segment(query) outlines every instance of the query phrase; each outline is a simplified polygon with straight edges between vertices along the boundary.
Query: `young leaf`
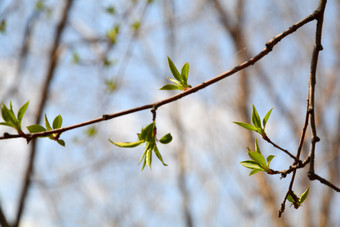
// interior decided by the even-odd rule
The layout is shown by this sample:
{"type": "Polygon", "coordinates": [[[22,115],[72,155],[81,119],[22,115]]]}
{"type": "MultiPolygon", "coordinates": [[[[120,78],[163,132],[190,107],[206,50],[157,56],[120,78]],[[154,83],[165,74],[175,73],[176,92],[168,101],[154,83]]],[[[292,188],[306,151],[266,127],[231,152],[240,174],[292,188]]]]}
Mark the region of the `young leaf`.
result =
{"type": "Polygon", "coordinates": [[[65,147],[65,143],[64,140],[59,139],[57,140],[58,144],[59,144],[65,147]]]}
{"type": "Polygon", "coordinates": [[[262,171],[263,169],[256,161],[250,160],[246,160],[248,161],[244,161],[240,162],[240,164],[247,168],[252,169],[258,169],[262,171]]]}
{"type": "Polygon", "coordinates": [[[250,176],[258,172],[260,172],[264,170],[262,169],[254,169],[250,172],[249,176],[250,176]]]}
{"type": "Polygon", "coordinates": [[[259,128],[263,128],[261,126],[261,121],[256,109],[254,105],[252,105],[253,109],[252,114],[252,123],[253,123],[255,127],[259,128]]]}
{"type": "Polygon", "coordinates": [[[21,123],[24,115],[28,107],[29,103],[29,101],[25,103],[19,110],[17,115],[18,123],[19,128],[21,128],[21,123]]]}
{"type": "Polygon", "coordinates": [[[6,123],[7,122],[12,123],[15,127],[19,124],[18,123],[13,111],[11,102],[10,105],[10,109],[7,108],[6,105],[2,104],[1,113],[2,111],[2,116],[6,123]]]}
{"type": "Polygon", "coordinates": [[[254,126],[250,124],[241,122],[232,122],[240,126],[249,130],[256,131],[257,131],[257,128],[254,126]]]}
{"type": "Polygon", "coordinates": [[[144,128],[141,131],[140,137],[141,139],[142,140],[148,141],[152,140],[152,136],[153,138],[152,134],[154,129],[154,122],[148,125],[144,128]]]}
{"type": "Polygon", "coordinates": [[[164,166],[167,166],[167,164],[165,164],[161,155],[156,145],[154,147],[154,151],[159,160],[161,161],[164,166]]]}
{"type": "Polygon", "coordinates": [[[152,155],[152,149],[147,149],[146,158],[146,162],[149,168],[151,169],[152,155]]]}
{"type": "Polygon", "coordinates": [[[169,133],[165,135],[158,141],[163,144],[167,144],[171,142],[172,141],[172,137],[170,133],[169,133]]]}
{"type": "Polygon", "coordinates": [[[261,153],[254,151],[249,151],[248,153],[251,159],[252,159],[257,163],[263,168],[267,167],[266,166],[265,159],[261,153]]]}
{"type": "Polygon", "coordinates": [[[267,165],[269,168],[269,165],[272,160],[275,156],[273,155],[269,155],[267,158],[267,165]]]}
{"type": "Polygon", "coordinates": [[[37,124],[36,124],[35,125],[31,125],[27,127],[27,128],[30,133],[34,133],[43,132],[47,130],[42,126],[37,124]]]}
{"type": "Polygon", "coordinates": [[[46,113],[44,116],[45,126],[47,130],[52,130],[51,126],[47,118],[46,113]]]}
{"type": "Polygon", "coordinates": [[[61,115],[58,115],[54,120],[52,125],[54,130],[55,129],[61,128],[63,119],[62,119],[61,115]]]}
{"type": "Polygon", "coordinates": [[[272,107],[267,113],[264,118],[263,121],[263,126],[265,129],[266,125],[266,124],[270,116],[273,109],[272,107]]]}
{"type": "Polygon", "coordinates": [[[256,138],[255,143],[255,151],[261,154],[260,147],[259,149],[258,143],[256,138]]]}
{"type": "Polygon", "coordinates": [[[171,84],[168,84],[164,85],[164,86],[159,89],[161,90],[182,90],[185,88],[175,85],[171,84]]]}
{"type": "Polygon", "coordinates": [[[300,205],[301,204],[304,202],[307,197],[308,196],[310,187],[309,186],[301,196],[299,203],[300,201],[300,205]]]}
{"type": "Polygon", "coordinates": [[[132,142],[115,142],[109,139],[110,142],[115,145],[119,147],[127,148],[131,148],[136,147],[145,142],[141,140],[140,141],[132,142]]]}
{"type": "Polygon", "coordinates": [[[187,84],[189,69],[189,64],[187,63],[185,64],[184,64],[181,70],[181,76],[183,79],[184,85],[188,85],[187,84]]]}
{"type": "Polygon", "coordinates": [[[13,123],[9,122],[0,122],[0,126],[1,125],[7,126],[15,128],[15,125],[13,123]]]}
{"type": "Polygon", "coordinates": [[[180,73],[178,71],[176,67],[170,58],[168,56],[168,61],[169,67],[172,73],[172,74],[176,80],[177,80],[183,84],[183,80],[180,73]]]}

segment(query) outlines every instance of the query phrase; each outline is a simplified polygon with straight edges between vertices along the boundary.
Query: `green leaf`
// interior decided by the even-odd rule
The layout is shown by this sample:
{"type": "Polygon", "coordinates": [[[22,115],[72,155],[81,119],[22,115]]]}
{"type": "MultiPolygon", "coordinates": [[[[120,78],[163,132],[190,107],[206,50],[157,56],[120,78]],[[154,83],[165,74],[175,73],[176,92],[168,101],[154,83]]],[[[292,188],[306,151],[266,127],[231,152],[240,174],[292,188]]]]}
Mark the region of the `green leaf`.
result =
{"type": "Polygon", "coordinates": [[[170,133],[169,133],[165,135],[158,141],[163,144],[167,144],[171,142],[172,141],[172,137],[170,133]]]}
{"type": "Polygon", "coordinates": [[[10,102],[10,109],[8,109],[6,105],[2,104],[1,113],[2,111],[2,116],[6,123],[7,122],[12,123],[14,126],[15,129],[18,124],[17,120],[15,116],[12,108],[12,104],[10,102]]]}
{"type": "Polygon", "coordinates": [[[13,128],[17,128],[16,127],[13,123],[9,122],[0,122],[0,125],[8,126],[13,128]]]}
{"type": "Polygon", "coordinates": [[[251,169],[255,169],[264,170],[256,161],[251,160],[248,160],[240,162],[241,165],[247,168],[251,169]]]}
{"type": "Polygon", "coordinates": [[[273,109],[272,107],[267,113],[263,120],[263,126],[265,129],[266,125],[266,124],[270,116],[273,109]]]}
{"type": "Polygon", "coordinates": [[[17,115],[18,123],[19,128],[21,128],[21,123],[24,115],[28,107],[29,103],[29,101],[25,103],[19,110],[17,115]]]}
{"type": "Polygon", "coordinates": [[[57,142],[61,145],[65,147],[65,143],[64,140],[58,139],[57,142]]]}
{"type": "Polygon", "coordinates": [[[287,198],[288,201],[292,203],[294,202],[293,197],[290,195],[288,195],[287,198]]]}
{"type": "Polygon", "coordinates": [[[232,122],[240,126],[249,130],[256,131],[257,131],[257,128],[254,126],[250,124],[241,122],[232,122]]]}
{"type": "Polygon", "coordinates": [[[248,153],[251,159],[252,159],[257,163],[263,168],[267,167],[266,166],[265,159],[261,153],[254,151],[249,151],[248,153]]]}
{"type": "Polygon", "coordinates": [[[255,151],[261,154],[261,151],[258,145],[257,138],[255,141],[255,151]]]}
{"type": "Polygon", "coordinates": [[[181,76],[183,79],[184,84],[186,87],[187,83],[189,70],[189,64],[187,63],[185,64],[184,64],[181,70],[181,76]]]}
{"type": "MultiPolygon", "coordinates": [[[[143,153],[143,154],[138,163],[139,165],[140,163],[143,159],[144,159],[147,152],[147,151],[146,149],[143,153]]],[[[145,164],[145,159],[144,161],[144,166],[145,164]]],[[[143,168],[144,168],[144,167],[143,166],[143,168]]]]}
{"type": "Polygon", "coordinates": [[[62,119],[61,115],[58,115],[54,120],[52,126],[53,124],[53,129],[56,129],[61,128],[63,119],[62,119]]]}
{"type": "Polygon", "coordinates": [[[168,84],[164,85],[164,86],[159,89],[161,90],[182,90],[185,88],[175,85],[171,84],[168,84]]]}
{"type": "Polygon", "coordinates": [[[158,158],[162,163],[164,166],[167,166],[167,164],[165,164],[161,155],[156,145],[155,145],[153,150],[154,150],[155,153],[158,158]]]}
{"type": "Polygon", "coordinates": [[[152,122],[152,123],[148,125],[144,128],[141,130],[140,139],[146,141],[151,141],[153,137],[154,124],[154,122],[152,122]]]}
{"type": "Polygon", "coordinates": [[[46,113],[44,116],[45,126],[47,130],[52,130],[51,126],[47,118],[46,113]]]}
{"type": "Polygon", "coordinates": [[[30,133],[34,133],[43,132],[47,130],[42,126],[37,124],[36,124],[35,125],[31,125],[27,127],[27,128],[30,133]]]}
{"type": "Polygon", "coordinates": [[[269,165],[272,160],[275,156],[273,155],[269,155],[267,158],[267,165],[269,168],[269,165]]]}
{"type": "Polygon", "coordinates": [[[132,142],[115,142],[109,139],[110,142],[115,145],[119,147],[127,148],[131,148],[136,147],[145,142],[141,140],[140,141],[132,142]]]}
{"type": "Polygon", "coordinates": [[[109,6],[105,9],[106,12],[113,15],[113,13],[114,15],[116,11],[114,6],[111,5],[109,6]]]}
{"type": "Polygon", "coordinates": [[[305,200],[307,197],[308,196],[310,187],[309,186],[301,196],[300,200],[299,201],[301,205],[305,200]]]}
{"type": "Polygon", "coordinates": [[[177,80],[183,84],[183,78],[182,80],[181,76],[176,67],[170,58],[168,56],[168,61],[169,67],[172,73],[172,74],[176,80],[177,80]]]}
{"type": "Polygon", "coordinates": [[[152,149],[147,149],[146,158],[146,164],[147,164],[149,168],[151,168],[152,156],[152,149]]]}
{"type": "Polygon", "coordinates": [[[249,176],[250,176],[258,172],[265,171],[262,169],[254,169],[250,172],[249,176]]]}
{"type": "Polygon", "coordinates": [[[252,105],[253,109],[252,114],[252,121],[253,125],[257,128],[262,128],[261,125],[261,121],[256,109],[254,105],[252,105]]]}

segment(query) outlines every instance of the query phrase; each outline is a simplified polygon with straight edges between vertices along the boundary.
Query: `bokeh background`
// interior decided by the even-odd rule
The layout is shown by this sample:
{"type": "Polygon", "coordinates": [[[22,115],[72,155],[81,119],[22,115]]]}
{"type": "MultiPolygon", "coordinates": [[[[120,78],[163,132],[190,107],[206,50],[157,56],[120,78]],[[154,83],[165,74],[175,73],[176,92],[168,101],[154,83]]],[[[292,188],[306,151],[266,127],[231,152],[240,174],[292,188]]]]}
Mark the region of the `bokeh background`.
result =
{"type": "MultiPolygon", "coordinates": [[[[256,137],[264,155],[276,155],[270,167],[277,170],[287,169],[293,160],[252,134],[231,122],[236,121],[250,122],[251,104],[256,106],[261,117],[274,106],[267,128],[268,137],[294,154],[297,148],[305,117],[311,54],[313,49],[316,24],[314,20],[280,42],[271,53],[254,65],[212,86],[158,109],[156,120],[159,138],[170,131],[174,140],[168,145],[159,145],[159,150],[168,166],[164,167],[154,156],[151,170],[137,164],[144,148],[122,149],[110,144],[108,139],[115,141],[136,141],[139,130],[152,121],[152,113],[148,110],[128,115],[90,126],[62,133],[61,137],[66,143],[65,148],[48,139],[39,139],[28,145],[24,139],[0,140],[0,206],[10,224],[17,219],[20,197],[30,156],[34,152],[34,170],[19,225],[24,227],[45,226],[249,226],[335,226],[340,222],[338,205],[340,201],[339,194],[318,182],[309,182],[306,170],[298,170],[294,191],[299,195],[310,185],[310,194],[303,206],[297,210],[287,204],[282,218],[277,217],[291,177],[268,176],[261,172],[249,177],[249,171],[238,163],[248,159],[247,146],[253,148],[256,137]]],[[[186,62],[190,63],[189,84],[195,86],[230,69],[253,56],[265,47],[265,43],[314,11],[319,4],[316,0],[277,1],[209,0],[182,1],[178,0],[75,1],[43,0],[32,1],[1,0],[0,5],[0,19],[2,26],[0,37],[0,102],[8,105],[12,101],[15,111],[28,100],[30,105],[23,121],[24,127],[33,124],[45,114],[51,120],[60,113],[63,118],[63,125],[67,126],[99,117],[103,114],[117,112],[164,99],[179,92],[159,90],[171,75],[167,61],[168,55],[179,68],[186,62]],[[42,92],[47,83],[47,93],[42,92]]],[[[317,126],[321,141],[317,144],[316,172],[339,186],[340,118],[340,40],[340,0],[329,0],[326,8],[323,36],[323,47],[318,64],[316,100],[317,126]]],[[[303,159],[308,154],[310,138],[308,131],[302,154],[303,159]]],[[[12,129],[1,126],[0,133],[16,133],[12,129]]]]}

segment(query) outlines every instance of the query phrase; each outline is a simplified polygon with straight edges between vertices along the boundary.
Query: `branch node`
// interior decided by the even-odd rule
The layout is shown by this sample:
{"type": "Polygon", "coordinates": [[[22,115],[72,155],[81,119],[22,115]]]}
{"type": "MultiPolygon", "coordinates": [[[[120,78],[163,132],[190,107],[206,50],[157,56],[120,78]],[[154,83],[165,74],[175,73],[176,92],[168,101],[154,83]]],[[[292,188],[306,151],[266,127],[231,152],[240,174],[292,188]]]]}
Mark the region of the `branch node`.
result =
{"type": "Polygon", "coordinates": [[[109,120],[110,118],[108,114],[104,114],[103,116],[102,114],[102,118],[105,120],[109,120]]]}

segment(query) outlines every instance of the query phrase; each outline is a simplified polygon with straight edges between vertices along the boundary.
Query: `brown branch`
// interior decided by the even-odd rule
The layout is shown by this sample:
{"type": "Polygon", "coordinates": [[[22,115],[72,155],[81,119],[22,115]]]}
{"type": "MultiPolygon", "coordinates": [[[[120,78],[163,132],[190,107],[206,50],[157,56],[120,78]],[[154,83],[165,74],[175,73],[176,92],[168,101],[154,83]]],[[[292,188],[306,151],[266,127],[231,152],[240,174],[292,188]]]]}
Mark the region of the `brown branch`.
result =
{"type": "MultiPolygon", "coordinates": [[[[73,2],[72,0],[66,1],[64,10],[57,28],[54,43],[53,43],[49,58],[50,60],[47,72],[46,81],[45,81],[43,89],[36,119],[36,124],[39,124],[42,114],[42,112],[47,101],[49,88],[54,75],[58,60],[59,56],[59,52],[58,50],[62,34],[66,24],[71,6],[73,2]]],[[[16,218],[13,227],[18,227],[19,226],[22,215],[27,198],[28,190],[31,184],[31,177],[33,172],[35,160],[36,152],[36,140],[33,140],[32,144],[29,158],[22,189],[20,196],[16,218]]],[[[24,137],[28,138],[25,134],[24,137]]]]}
{"type": "Polygon", "coordinates": [[[1,205],[0,207],[0,225],[3,227],[9,227],[9,225],[6,219],[3,211],[1,205]]]}
{"type": "Polygon", "coordinates": [[[198,85],[179,94],[175,95],[163,100],[153,103],[137,107],[123,111],[111,114],[105,114],[101,117],[91,120],[77,124],[62,128],[43,132],[38,133],[26,134],[25,136],[5,133],[1,138],[0,136],[0,140],[13,138],[26,137],[32,139],[37,137],[49,135],[55,133],[62,133],[73,129],[78,128],[108,120],[133,113],[148,109],[156,108],[178,100],[184,97],[194,93],[205,88],[222,80],[254,64],[272,51],[273,47],[279,43],[282,39],[291,34],[301,27],[315,19],[317,15],[317,12],[315,12],[293,25],[283,32],[277,35],[266,43],[264,49],[256,55],[248,60],[236,66],[232,69],[227,71],[224,73],[217,76],[198,85]]]}

